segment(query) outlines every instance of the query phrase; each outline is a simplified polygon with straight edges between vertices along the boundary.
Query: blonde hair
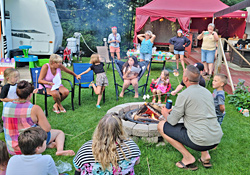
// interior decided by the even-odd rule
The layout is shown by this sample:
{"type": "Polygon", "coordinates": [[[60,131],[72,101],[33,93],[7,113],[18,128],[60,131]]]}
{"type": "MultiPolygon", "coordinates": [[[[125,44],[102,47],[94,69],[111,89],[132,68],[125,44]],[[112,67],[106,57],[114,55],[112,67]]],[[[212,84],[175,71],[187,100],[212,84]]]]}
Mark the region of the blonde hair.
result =
{"type": "Polygon", "coordinates": [[[52,54],[50,57],[49,61],[50,65],[52,63],[57,63],[62,62],[62,57],[60,55],[56,54],[52,54]]]}
{"type": "MultiPolygon", "coordinates": [[[[165,70],[161,71],[164,73],[164,80],[167,81],[165,80],[169,79],[169,71],[165,70]]],[[[166,85],[165,82],[164,84],[166,85]]]]}
{"type": "Polygon", "coordinates": [[[223,84],[223,88],[226,84],[227,86],[227,81],[228,79],[226,75],[222,74],[217,74],[214,76],[218,76],[220,79],[222,83],[223,81],[224,86],[223,84]]]}
{"type": "Polygon", "coordinates": [[[99,54],[93,54],[91,55],[90,64],[93,64],[100,63],[99,54]]]}
{"type": "Polygon", "coordinates": [[[20,76],[19,71],[13,68],[7,68],[6,70],[5,68],[4,75],[4,85],[7,84],[8,80],[6,79],[9,78],[15,75],[15,73],[19,74],[17,75],[20,76]]]}
{"type": "Polygon", "coordinates": [[[121,146],[125,146],[129,149],[127,145],[122,141],[127,140],[127,135],[123,129],[122,122],[120,118],[112,114],[106,114],[100,121],[94,132],[93,137],[92,151],[94,157],[97,162],[100,162],[103,170],[110,168],[110,163],[111,163],[113,167],[118,168],[119,155],[118,154],[116,147],[118,146],[125,159],[126,159],[125,153],[123,151],[121,146]]]}

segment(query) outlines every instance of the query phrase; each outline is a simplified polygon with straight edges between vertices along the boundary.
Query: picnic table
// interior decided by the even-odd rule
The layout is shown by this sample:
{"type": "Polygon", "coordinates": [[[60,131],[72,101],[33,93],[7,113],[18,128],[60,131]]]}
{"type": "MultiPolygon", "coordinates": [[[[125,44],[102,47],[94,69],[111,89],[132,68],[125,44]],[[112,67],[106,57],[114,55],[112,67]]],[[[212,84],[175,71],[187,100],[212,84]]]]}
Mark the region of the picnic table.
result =
{"type": "MultiPolygon", "coordinates": [[[[157,52],[153,52],[152,55],[152,63],[161,63],[163,64],[163,68],[161,69],[165,69],[165,65],[166,61],[167,61],[171,60],[174,55],[170,52],[169,52],[155,51],[157,52]]],[[[130,56],[134,56],[139,59],[140,57],[140,52],[136,50],[132,49],[130,49],[127,51],[127,55],[128,57],[130,56]]]]}

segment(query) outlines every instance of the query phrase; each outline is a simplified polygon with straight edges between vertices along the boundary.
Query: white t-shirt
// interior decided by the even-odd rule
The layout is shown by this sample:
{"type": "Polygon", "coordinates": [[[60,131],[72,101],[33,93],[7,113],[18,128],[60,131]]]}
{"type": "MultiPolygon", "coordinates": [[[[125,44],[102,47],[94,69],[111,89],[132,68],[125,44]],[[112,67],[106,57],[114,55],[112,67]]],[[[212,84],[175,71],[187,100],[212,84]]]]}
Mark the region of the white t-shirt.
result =
{"type": "Polygon", "coordinates": [[[54,161],[50,155],[35,154],[33,155],[16,155],[10,158],[10,159],[7,166],[6,175],[57,175],[59,174],[56,168],[54,161]]]}

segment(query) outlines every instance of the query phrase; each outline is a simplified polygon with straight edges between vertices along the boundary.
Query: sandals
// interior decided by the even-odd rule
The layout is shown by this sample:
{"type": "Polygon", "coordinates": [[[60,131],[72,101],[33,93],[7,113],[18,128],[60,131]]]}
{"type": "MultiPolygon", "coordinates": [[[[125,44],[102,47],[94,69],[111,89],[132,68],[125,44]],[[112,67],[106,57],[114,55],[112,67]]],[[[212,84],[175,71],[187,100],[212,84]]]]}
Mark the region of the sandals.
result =
{"type": "Polygon", "coordinates": [[[190,170],[194,171],[198,169],[198,167],[196,165],[192,164],[185,165],[182,161],[177,162],[182,165],[182,167],[178,167],[177,165],[177,167],[181,169],[190,170]]]}
{"type": "Polygon", "coordinates": [[[210,75],[206,72],[204,72],[203,71],[202,76],[205,76],[210,75]]]}
{"type": "Polygon", "coordinates": [[[60,110],[61,113],[66,113],[66,111],[63,107],[63,110],[60,110]]]}
{"type": "Polygon", "coordinates": [[[60,112],[59,110],[55,110],[55,108],[54,108],[51,110],[57,114],[61,113],[60,112]]]}
{"type": "Polygon", "coordinates": [[[210,161],[209,159],[208,162],[205,162],[201,160],[201,158],[197,160],[200,162],[201,162],[204,168],[211,168],[212,166],[211,162],[210,161]]]}

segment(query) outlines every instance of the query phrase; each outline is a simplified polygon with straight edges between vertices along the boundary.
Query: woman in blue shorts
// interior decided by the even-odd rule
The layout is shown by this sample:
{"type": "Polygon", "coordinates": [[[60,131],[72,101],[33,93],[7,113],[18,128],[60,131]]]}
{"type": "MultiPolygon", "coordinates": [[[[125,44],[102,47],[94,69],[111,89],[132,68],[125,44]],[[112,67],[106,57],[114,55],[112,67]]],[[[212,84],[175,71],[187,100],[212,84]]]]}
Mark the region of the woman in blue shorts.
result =
{"type": "Polygon", "coordinates": [[[179,68],[179,58],[180,56],[181,63],[184,71],[185,67],[184,58],[184,56],[185,47],[188,47],[190,44],[190,40],[182,34],[184,33],[182,31],[180,28],[177,32],[177,36],[174,37],[169,40],[169,43],[173,45],[174,45],[174,53],[176,57],[176,60],[177,72],[179,68]]]}
{"type": "MultiPolygon", "coordinates": [[[[151,60],[152,52],[152,48],[154,41],[156,37],[151,31],[146,31],[145,34],[139,34],[137,37],[141,40],[140,53],[140,61],[149,61],[151,60]]],[[[149,71],[149,67],[148,65],[148,69],[149,71]]]]}
{"type": "Polygon", "coordinates": [[[212,23],[211,22],[208,26],[208,31],[204,31],[199,35],[197,37],[198,41],[199,40],[203,39],[201,50],[201,61],[203,62],[204,66],[204,71],[203,76],[206,76],[211,77],[213,71],[214,63],[216,48],[216,43],[218,40],[218,34],[214,31],[215,25],[212,23]]]}

